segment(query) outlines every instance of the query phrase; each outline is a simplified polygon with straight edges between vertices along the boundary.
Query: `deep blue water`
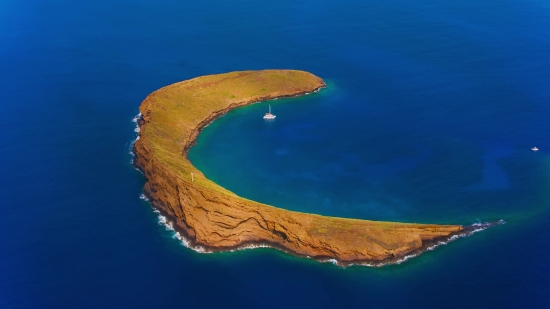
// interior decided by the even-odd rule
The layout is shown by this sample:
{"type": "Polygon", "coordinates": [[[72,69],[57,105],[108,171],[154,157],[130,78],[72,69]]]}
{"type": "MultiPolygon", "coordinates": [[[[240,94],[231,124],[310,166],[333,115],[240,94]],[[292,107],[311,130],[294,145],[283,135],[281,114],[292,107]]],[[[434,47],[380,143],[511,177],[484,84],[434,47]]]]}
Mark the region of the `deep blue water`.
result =
{"type": "Polygon", "coordinates": [[[218,306],[239,308],[396,308],[550,308],[549,230],[550,218],[550,5],[544,1],[349,1],[249,1],[134,1],[0,0],[0,257],[0,308],[202,308],[218,306]],[[190,153],[191,160],[210,178],[241,195],[284,208],[330,215],[370,219],[468,224],[504,219],[507,223],[450,244],[399,265],[380,268],[355,267],[345,268],[292,257],[270,249],[203,255],[185,248],[160,224],[149,204],[139,199],[144,179],[130,164],[129,146],[134,136],[132,119],[145,95],[164,85],[202,75],[236,70],[290,67],[310,71],[325,79],[330,87],[307,97],[261,103],[233,111],[207,127],[190,153]],[[278,119],[270,123],[260,119],[270,103],[278,119]]]}

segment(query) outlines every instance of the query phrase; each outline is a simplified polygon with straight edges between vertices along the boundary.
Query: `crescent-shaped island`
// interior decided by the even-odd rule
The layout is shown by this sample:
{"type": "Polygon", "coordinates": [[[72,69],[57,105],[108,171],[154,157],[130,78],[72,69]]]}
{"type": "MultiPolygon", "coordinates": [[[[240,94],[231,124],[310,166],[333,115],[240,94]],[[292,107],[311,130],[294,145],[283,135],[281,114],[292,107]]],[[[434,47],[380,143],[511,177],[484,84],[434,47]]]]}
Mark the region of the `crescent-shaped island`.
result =
{"type": "Polygon", "coordinates": [[[143,172],[146,178],[144,193],[155,207],[173,223],[175,229],[187,239],[191,247],[197,247],[212,251],[223,251],[255,246],[270,246],[298,256],[308,257],[322,261],[330,260],[340,265],[361,264],[376,266],[399,262],[416,255],[437,245],[486,227],[493,224],[470,226],[402,223],[374,221],[331,217],[285,210],[243,198],[207,179],[187,158],[187,151],[193,146],[200,131],[218,117],[235,108],[277,98],[300,96],[317,91],[326,86],[322,79],[308,72],[291,70],[265,70],[261,71],[247,71],[205,76],[169,85],[150,94],[140,105],[139,136],[134,145],[135,166],[143,172]]]}

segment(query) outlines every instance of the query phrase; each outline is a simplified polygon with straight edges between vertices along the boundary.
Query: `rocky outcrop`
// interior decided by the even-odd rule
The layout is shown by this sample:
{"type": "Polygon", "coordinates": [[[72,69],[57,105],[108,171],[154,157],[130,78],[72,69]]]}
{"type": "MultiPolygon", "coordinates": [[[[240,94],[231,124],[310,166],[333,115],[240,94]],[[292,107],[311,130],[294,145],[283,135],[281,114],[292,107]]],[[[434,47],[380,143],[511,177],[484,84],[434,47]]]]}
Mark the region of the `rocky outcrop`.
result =
{"type": "Polygon", "coordinates": [[[136,166],[143,171],[147,181],[143,190],[152,203],[175,224],[175,228],[194,245],[213,250],[229,250],[252,244],[268,245],[293,254],[322,260],[335,259],[339,264],[366,263],[377,265],[399,261],[407,256],[418,254],[428,247],[457,235],[468,233],[471,228],[454,225],[412,224],[336,218],[290,211],[263,204],[240,197],[210,181],[190,163],[186,155],[202,128],[221,115],[234,108],[274,98],[296,96],[319,90],[326,86],[321,79],[307,72],[284,70],[265,70],[228,73],[201,77],[167,86],[149,95],[140,106],[141,115],[139,137],[134,147],[136,166]]]}

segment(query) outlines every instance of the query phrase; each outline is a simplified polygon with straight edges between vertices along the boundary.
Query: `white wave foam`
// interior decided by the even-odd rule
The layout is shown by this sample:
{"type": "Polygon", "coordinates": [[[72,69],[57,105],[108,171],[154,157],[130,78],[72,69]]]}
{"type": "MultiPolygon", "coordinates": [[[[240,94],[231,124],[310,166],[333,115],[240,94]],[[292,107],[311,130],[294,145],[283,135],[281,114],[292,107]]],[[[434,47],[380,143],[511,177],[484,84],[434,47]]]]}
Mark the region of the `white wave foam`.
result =
{"type": "MultiPolygon", "coordinates": [[[[131,164],[135,163],[134,162],[135,154],[133,150],[134,146],[134,145],[140,138],[139,134],[136,134],[136,137],[130,142],[129,147],[129,153],[132,157],[132,159],[130,161],[131,164]]],[[[138,122],[140,118],[141,120],[141,113],[138,113],[132,120],[132,122],[136,123],[134,130],[135,133],[139,133],[140,131],[139,123],[138,122]]]]}
{"type": "Polygon", "coordinates": [[[234,252],[244,250],[260,248],[270,248],[272,247],[264,244],[248,244],[234,249],[228,250],[228,252],[234,252]]]}
{"type": "Polygon", "coordinates": [[[142,114],[140,113],[138,113],[132,120],[132,122],[137,123],[140,118],[141,118],[142,114]]]}
{"type": "MultiPolygon", "coordinates": [[[[166,230],[172,232],[172,238],[179,240],[183,246],[199,253],[206,253],[204,254],[214,253],[214,251],[210,250],[198,245],[193,245],[190,240],[186,238],[177,231],[175,229],[173,223],[160,213],[161,212],[153,207],[153,211],[157,214],[158,218],[158,223],[166,228],[166,230]]],[[[261,248],[270,248],[272,247],[264,244],[249,244],[236,248],[224,251],[227,252],[234,252],[244,250],[254,249],[261,248]]]]}
{"type": "MultiPolygon", "coordinates": [[[[153,207],[153,212],[157,214],[158,218],[158,224],[165,227],[166,230],[172,232],[172,238],[179,240],[183,246],[199,253],[213,253],[215,252],[198,245],[193,245],[191,241],[176,231],[172,222],[168,220],[166,216],[162,215],[160,211],[153,207]]],[[[335,259],[318,259],[317,261],[324,263],[331,263],[339,267],[345,268],[349,266],[381,267],[387,265],[396,264],[400,264],[423,253],[423,251],[417,253],[406,255],[399,260],[383,263],[375,263],[363,262],[344,264],[335,259]]],[[[472,226],[478,226],[480,227],[462,234],[454,235],[444,241],[440,241],[426,248],[426,251],[431,251],[438,247],[445,245],[457,239],[467,237],[491,227],[495,224],[485,223],[477,223],[472,226]]],[[[225,252],[232,252],[260,248],[268,248],[281,249],[264,244],[247,244],[240,247],[228,250],[225,252]]],[[[139,198],[149,202],[149,199],[142,193],[139,198]]],[[[499,220],[497,224],[505,224],[505,220],[499,220]]],[[[304,257],[311,259],[310,255],[304,257]]],[[[287,253],[285,250],[281,250],[287,253]]]]}
{"type": "Polygon", "coordinates": [[[193,246],[189,240],[184,237],[177,231],[175,229],[172,222],[169,221],[166,217],[161,214],[159,210],[155,209],[152,210],[158,215],[158,224],[164,226],[166,230],[172,233],[172,238],[179,240],[184,247],[188,248],[200,253],[212,253],[212,251],[208,250],[203,247],[199,246],[193,246]]]}
{"type": "MultiPolygon", "coordinates": [[[[172,237],[179,240],[182,244],[184,246],[199,253],[214,253],[214,251],[206,249],[201,246],[192,245],[191,242],[176,231],[172,223],[156,209],[153,211],[158,214],[158,223],[173,233],[172,237]]],[[[339,267],[345,268],[349,266],[381,267],[387,265],[396,264],[400,264],[423,253],[422,252],[406,255],[399,260],[383,263],[374,263],[364,262],[345,264],[340,263],[337,259],[322,259],[317,261],[324,263],[331,263],[339,267]]],[[[438,247],[445,245],[457,239],[470,236],[478,232],[485,230],[490,227],[495,226],[488,223],[479,224],[480,228],[475,229],[466,233],[451,236],[451,237],[444,241],[440,241],[425,249],[431,251],[438,247]]],[[[263,244],[248,244],[237,248],[225,251],[227,252],[231,252],[259,248],[272,248],[279,249],[277,248],[263,244]]],[[[500,220],[498,224],[503,224],[505,220],[500,220]]],[[[310,255],[305,257],[311,259],[310,255]]]]}
{"type": "MultiPolygon", "coordinates": [[[[438,247],[443,246],[441,245],[446,245],[451,242],[458,239],[470,236],[478,232],[483,231],[491,227],[495,226],[495,224],[487,223],[476,223],[471,226],[478,226],[480,227],[462,234],[454,235],[444,241],[440,241],[426,248],[426,251],[431,251],[438,247]]],[[[410,255],[406,255],[402,258],[398,260],[385,263],[376,264],[366,263],[353,263],[349,265],[353,265],[375,267],[380,267],[391,264],[400,264],[406,261],[411,258],[416,257],[424,252],[418,252],[410,255]]],[[[505,224],[506,222],[500,219],[496,225],[505,224]]]]}

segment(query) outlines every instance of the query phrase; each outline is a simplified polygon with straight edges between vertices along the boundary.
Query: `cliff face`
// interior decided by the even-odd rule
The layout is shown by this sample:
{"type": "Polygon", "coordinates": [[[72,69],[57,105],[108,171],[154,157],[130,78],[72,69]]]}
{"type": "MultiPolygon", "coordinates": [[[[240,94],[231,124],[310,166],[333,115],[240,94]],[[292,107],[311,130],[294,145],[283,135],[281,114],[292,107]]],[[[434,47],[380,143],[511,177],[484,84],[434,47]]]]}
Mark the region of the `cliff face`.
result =
{"type": "Polygon", "coordinates": [[[147,180],[144,191],[154,205],[173,221],[177,230],[184,234],[193,244],[214,250],[228,250],[251,244],[266,244],[297,255],[321,259],[336,259],[340,264],[361,263],[380,264],[399,260],[406,255],[418,253],[435,242],[447,239],[451,236],[467,232],[462,226],[453,225],[410,224],[337,218],[295,212],[273,207],[242,198],[210,181],[190,163],[186,155],[201,129],[217,117],[234,108],[274,98],[300,95],[315,91],[325,86],[321,79],[307,72],[284,70],[238,72],[201,77],[167,86],[149,95],[140,106],[142,116],[139,139],[134,146],[136,156],[135,165],[143,171],[147,180]]]}

